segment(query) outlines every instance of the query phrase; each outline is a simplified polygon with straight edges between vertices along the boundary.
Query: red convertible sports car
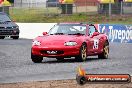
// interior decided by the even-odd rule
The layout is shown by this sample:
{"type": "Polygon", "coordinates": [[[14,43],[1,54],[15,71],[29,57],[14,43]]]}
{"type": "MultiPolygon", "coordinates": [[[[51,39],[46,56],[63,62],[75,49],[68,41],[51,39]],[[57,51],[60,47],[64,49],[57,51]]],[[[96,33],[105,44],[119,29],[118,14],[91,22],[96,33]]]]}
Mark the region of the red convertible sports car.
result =
{"type": "Polygon", "coordinates": [[[109,44],[108,40],[107,35],[98,32],[98,31],[94,25],[92,25],[81,23],[58,23],[52,28],[50,30],[47,34],[47,32],[43,32],[43,36],[39,36],[33,40],[32,44],[31,53],[31,58],[33,62],[38,63],[42,62],[44,56],[45,57],[50,57],[55,58],[59,61],[65,59],[63,58],[72,57],[76,57],[74,58],[78,61],[84,61],[88,58],[86,57],[89,56],[98,55],[98,58],[106,59],[108,58],[109,50],[109,44]]]}

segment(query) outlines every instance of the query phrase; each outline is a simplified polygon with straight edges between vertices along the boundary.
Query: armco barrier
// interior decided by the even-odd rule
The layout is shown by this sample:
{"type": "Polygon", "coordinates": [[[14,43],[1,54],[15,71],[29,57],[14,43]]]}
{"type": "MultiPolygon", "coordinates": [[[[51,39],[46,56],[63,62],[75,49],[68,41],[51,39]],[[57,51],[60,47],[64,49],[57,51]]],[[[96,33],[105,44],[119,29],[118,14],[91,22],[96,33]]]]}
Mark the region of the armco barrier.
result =
{"type": "MultiPolygon", "coordinates": [[[[99,32],[104,33],[108,35],[110,43],[111,42],[115,42],[124,43],[122,42],[132,43],[132,25],[127,25],[111,24],[96,24],[96,28],[100,29],[99,30],[99,32]]],[[[38,36],[41,36],[43,32],[47,32],[57,23],[16,23],[19,25],[20,31],[20,38],[25,38],[32,39],[38,36]]]]}
{"type": "Polygon", "coordinates": [[[99,30],[102,34],[103,33],[107,34],[110,42],[114,42],[125,43],[132,43],[132,25],[126,25],[112,24],[99,24],[99,30]]]}

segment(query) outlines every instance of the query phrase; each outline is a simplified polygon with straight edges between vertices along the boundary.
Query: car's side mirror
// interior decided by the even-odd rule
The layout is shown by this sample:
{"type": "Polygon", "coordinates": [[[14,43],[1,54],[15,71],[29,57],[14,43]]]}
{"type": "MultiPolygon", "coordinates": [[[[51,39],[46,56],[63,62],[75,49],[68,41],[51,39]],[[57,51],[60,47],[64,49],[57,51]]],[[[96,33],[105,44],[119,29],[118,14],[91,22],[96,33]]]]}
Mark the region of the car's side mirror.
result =
{"type": "Polygon", "coordinates": [[[94,32],[91,37],[93,38],[95,36],[99,35],[99,32],[94,32]]]}
{"type": "Polygon", "coordinates": [[[43,35],[47,35],[48,33],[47,32],[43,32],[43,35]]]}

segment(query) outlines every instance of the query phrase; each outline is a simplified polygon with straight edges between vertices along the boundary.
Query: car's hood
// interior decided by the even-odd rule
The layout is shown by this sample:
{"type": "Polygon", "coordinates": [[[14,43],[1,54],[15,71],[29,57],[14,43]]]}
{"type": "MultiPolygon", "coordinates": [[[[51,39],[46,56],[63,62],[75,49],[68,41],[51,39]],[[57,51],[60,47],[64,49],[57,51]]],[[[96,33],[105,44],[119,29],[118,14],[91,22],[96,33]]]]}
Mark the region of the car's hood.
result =
{"type": "Polygon", "coordinates": [[[41,45],[64,45],[65,42],[72,41],[78,42],[83,36],[81,35],[49,35],[45,36],[41,36],[36,38],[35,41],[36,39],[39,40],[41,43],[41,45]]]}
{"type": "Polygon", "coordinates": [[[19,26],[13,22],[0,22],[0,27],[8,27],[19,26]]]}

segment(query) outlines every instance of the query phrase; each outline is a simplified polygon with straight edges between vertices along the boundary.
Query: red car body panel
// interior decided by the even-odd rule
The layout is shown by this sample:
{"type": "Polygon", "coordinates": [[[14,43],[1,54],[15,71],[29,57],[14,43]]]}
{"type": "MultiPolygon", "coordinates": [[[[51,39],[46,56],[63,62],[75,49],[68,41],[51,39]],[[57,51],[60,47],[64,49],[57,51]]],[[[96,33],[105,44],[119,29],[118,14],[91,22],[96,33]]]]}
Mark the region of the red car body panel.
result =
{"type": "Polygon", "coordinates": [[[88,34],[88,26],[90,25],[85,25],[87,26],[86,35],[48,35],[48,34],[43,36],[39,36],[32,41],[35,41],[36,40],[41,42],[41,45],[37,46],[32,45],[31,53],[34,55],[36,55],[46,57],[70,57],[79,55],[80,51],[80,48],[83,43],[86,43],[87,45],[87,56],[95,55],[99,54],[103,52],[103,48],[105,41],[107,41],[108,40],[106,35],[104,34],[100,34],[96,36],[90,37],[92,36],[88,36],[89,32],[88,34]],[[70,41],[74,41],[78,44],[74,46],[65,46],[64,43],[70,41]],[[93,48],[94,44],[94,41],[97,40],[100,42],[98,44],[98,48],[93,48]],[[47,51],[58,51],[58,53],[56,54],[48,54],[47,51]]]}

